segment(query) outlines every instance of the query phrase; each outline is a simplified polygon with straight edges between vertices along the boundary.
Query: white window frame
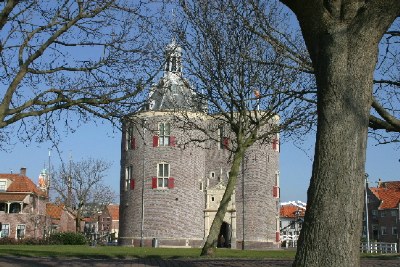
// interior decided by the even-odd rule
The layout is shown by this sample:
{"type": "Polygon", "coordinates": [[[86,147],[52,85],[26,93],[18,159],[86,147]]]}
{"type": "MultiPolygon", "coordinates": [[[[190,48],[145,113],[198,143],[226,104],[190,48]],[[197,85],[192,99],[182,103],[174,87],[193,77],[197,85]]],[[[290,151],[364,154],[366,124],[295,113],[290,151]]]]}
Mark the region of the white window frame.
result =
{"type": "Polygon", "coordinates": [[[387,230],[386,226],[381,226],[381,235],[387,235],[387,230]]]}
{"type": "Polygon", "coordinates": [[[131,145],[132,138],[133,136],[133,132],[134,128],[131,126],[129,126],[126,131],[125,149],[126,151],[131,150],[132,150],[131,145]]]}
{"type": "Polygon", "coordinates": [[[128,190],[130,186],[130,182],[133,177],[133,165],[130,165],[126,167],[125,174],[125,191],[127,191],[128,190]]]}
{"type": "Polygon", "coordinates": [[[3,223],[1,228],[1,232],[0,236],[1,238],[5,237],[9,237],[10,235],[10,224],[6,223],[3,223]]]}
{"type": "Polygon", "coordinates": [[[392,235],[397,235],[398,233],[397,228],[398,227],[394,226],[392,228],[392,235]]]}
{"type": "Polygon", "coordinates": [[[7,187],[7,181],[5,180],[0,180],[0,191],[6,191],[7,187]]]}
{"type": "Polygon", "coordinates": [[[21,239],[25,238],[26,230],[26,225],[24,224],[18,224],[16,228],[16,238],[18,239],[22,238],[21,239]],[[22,236],[19,236],[19,230],[22,230],[23,233],[22,236]]]}
{"type": "Polygon", "coordinates": [[[165,162],[161,162],[157,164],[157,188],[168,188],[168,182],[170,175],[170,164],[165,162]]]}
{"type": "Polygon", "coordinates": [[[163,123],[159,123],[158,128],[158,146],[169,146],[170,144],[170,139],[171,127],[169,122],[161,122],[163,123]]]}

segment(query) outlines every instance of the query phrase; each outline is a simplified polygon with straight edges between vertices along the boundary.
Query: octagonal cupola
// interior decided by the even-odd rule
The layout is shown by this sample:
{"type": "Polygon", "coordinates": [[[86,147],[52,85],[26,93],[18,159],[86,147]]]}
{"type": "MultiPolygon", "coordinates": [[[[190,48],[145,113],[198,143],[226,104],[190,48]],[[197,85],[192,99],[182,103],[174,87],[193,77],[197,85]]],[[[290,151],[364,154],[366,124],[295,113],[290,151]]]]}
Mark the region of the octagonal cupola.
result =
{"type": "Polygon", "coordinates": [[[174,38],[171,43],[166,46],[165,53],[165,63],[163,73],[163,75],[157,83],[152,86],[149,92],[148,103],[146,110],[161,111],[172,111],[176,110],[195,111],[204,111],[204,106],[198,96],[190,86],[189,82],[183,77],[182,70],[182,49],[176,42],[174,38]]]}

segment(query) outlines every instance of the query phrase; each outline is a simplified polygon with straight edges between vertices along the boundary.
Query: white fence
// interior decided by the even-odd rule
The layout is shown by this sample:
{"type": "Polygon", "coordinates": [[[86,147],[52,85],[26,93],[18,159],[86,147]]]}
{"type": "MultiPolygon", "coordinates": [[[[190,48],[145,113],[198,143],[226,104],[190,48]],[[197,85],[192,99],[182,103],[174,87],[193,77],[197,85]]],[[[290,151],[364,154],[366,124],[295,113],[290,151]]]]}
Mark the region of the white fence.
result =
{"type": "Polygon", "coordinates": [[[397,253],[397,243],[393,243],[377,242],[370,242],[369,244],[369,248],[368,250],[368,245],[366,242],[362,242],[360,248],[362,253],[397,253]]]}
{"type": "Polygon", "coordinates": [[[297,245],[298,235],[281,235],[280,239],[281,243],[283,243],[286,248],[291,247],[297,247],[297,245]]]}

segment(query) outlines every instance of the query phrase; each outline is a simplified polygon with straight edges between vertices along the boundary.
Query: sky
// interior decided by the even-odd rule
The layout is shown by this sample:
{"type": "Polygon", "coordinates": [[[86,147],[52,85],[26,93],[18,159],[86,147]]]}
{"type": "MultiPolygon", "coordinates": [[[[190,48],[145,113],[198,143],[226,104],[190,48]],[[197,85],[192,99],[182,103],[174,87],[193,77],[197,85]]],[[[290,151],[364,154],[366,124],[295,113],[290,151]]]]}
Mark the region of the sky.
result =
{"type": "MultiPolygon", "coordinates": [[[[52,166],[56,167],[60,166],[60,157],[65,161],[71,160],[78,161],[86,158],[101,159],[113,164],[106,174],[105,184],[110,186],[119,195],[120,161],[120,147],[121,134],[118,129],[114,129],[106,123],[91,124],[82,125],[75,133],[62,137],[63,142],[59,145],[61,155],[55,149],[51,149],[51,155],[50,159],[52,166]]],[[[281,202],[300,200],[306,202],[307,198],[306,194],[310,179],[314,150],[315,138],[311,133],[300,147],[290,141],[282,140],[280,158],[280,172],[281,202]]],[[[26,144],[18,143],[7,152],[0,150],[0,173],[19,173],[21,167],[26,167],[28,176],[36,183],[41,170],[48,166],[50,143],[34,143],[26,144]]],[[[374,140],[369,140],[367,154],[366,171],[369,175],[370,185],[375,187],[379,177],[384,181],[399,180],[400,152],[395,144],[380,145],[376,146],[374,140]]],[[[298,28],[297,23],[292,15],[292,27],[298,28]]]]}
{"type": "MultiPolygon", "coordinates": [[[[59,148],[62,153],[59,156],[56,150],[52,148],[50,159],[52,166],[56,167],[60,165],[60,156],[65,162],[71,157],[75,162],[87,158],[102,159],[113,164],[106,174],[104,183],[112,188],[118,197],[115,202],[119,202],[120,150],[121,135],[120,131],[106,124],[86,124],[78,129],[75,133],[65,136],[59,148]]],[[[288,141],[282,140],[280,158],[280,170],[281,202],[300,200],[306,202],[307,198],[306,194],[310,179],[314,149],[314,136],[310,134],[302,146],[298,146],[288,141]]],[[[50,144],[46,143],[36,144],[38,143],[24,144],[18,143],[8,152],[0,151],[0,173],[19,173],[21,167],[27,167],[27,175],[37,184],[39,173],[43,168],[48,166],[50,144]]],[[[366,171],[369,176],[370,186],[375,186],[379,178],[385,181],[399,180],[400,158],[400,152],[395,144],[375,146],[373,140],[369,140],[367,154],[366,171]]]]}

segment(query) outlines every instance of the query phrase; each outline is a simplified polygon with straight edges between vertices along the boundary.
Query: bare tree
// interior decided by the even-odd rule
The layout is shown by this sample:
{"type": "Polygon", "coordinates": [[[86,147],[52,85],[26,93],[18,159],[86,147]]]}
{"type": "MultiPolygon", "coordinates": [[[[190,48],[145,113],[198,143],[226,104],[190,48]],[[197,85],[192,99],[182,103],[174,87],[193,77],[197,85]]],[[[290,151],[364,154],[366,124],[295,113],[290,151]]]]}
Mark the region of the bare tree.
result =
{"type": "Polygon", "coordinates": [[[25,1],[8,0],[2,2],[0,8],[0,30],[1,34],[0,47],[0,82],[4,88],[0,97],[0,140],[3,146],[10,139],[9,132],[19,133],[20,140],[28,140],[36,136],[39,141],[49,138],[55,138],[56,126],[76,127],[78,120],[86,120],[93,115],[110,120],[123,114],[127,114],[138,109],[143,85],[153,77],[148,68],[157,69],[152,63],[155,56],[151,55],[152,48],[157,45],[157,40],[153,39],[156,29],[152,28],[152,17],[158,9],[148,7],[148,1],[102,0],[25,1]]]}
{"type": "Polygon", "coordinates": [[[56,193],[57,202],[66,206],[76,217],[76,228],[77,232],[81,232],[81,228],[82,212],[89,208],[88,204],[95,204],[102,208],[112,202],[115,198],[115,192],[108,186],[104,185],[105,171],[109,170],[110,164],[102,160],[88,159],[77,162],[70,162],[68,167],[64,165],[60,167],[59,171],[52,175],[52,179],[50,182],[50,190],[54,190],[56,193]]]}
{"type": "MultiPolygon", "coordinates": [[[[295,130],[309,130],[314,118],[315,107],[313,99],[315,93],[310,82],[305,83],[299,78],[308,79],[297,62],[267,43],[262,36],[249,30],[247,24],[255,23],[258,14],[244,1],[226,1],[222,2],[206,1],[183,1],[181,5],[184,16],[182,24],[178,26],[177,32],[186,54],[188,63],[187,72],[197,91],[196,97],[207,106],[207,115],[216,121],[214,129],[210,124],[206,127],[190,116],[178,111],[177,120],[183,121],[182,128],[190,134],[194,129],[203,133],[189,138],[191,142],[206,142],[210,140],[219,141],[216,133],[220,125],[225,125],[229,130],[230,143],[227,147],[231,152],[231,167],[225,192],[201,254],[209,255],[214,253],[216,240],[232,194],[237,183],[243,158],[247,150],[254,144],[270,143],[283,129],[288,135],[295,130]],[[186,33],[178,30],[187,29],[186,33]]],[[[287,27],[283,20],[275,20],[282,11],[275,5],[271,10],[271,23],[276,27],[287,27]]],[[[275,32],[274,37],[287,46],[295,46],[288,37],[275,32]]],[[[297,55],[301,55],[300,48],[297,55]]]]}
{"type": "MultiPolygon", "coordinates": [[[[301,234],[296,258],[294,266],[359,266],[359,243],[361,231],[362,198],[365,168],[365,158],[368,127],[393,133],[388,141],[397,141],[399,128],[398,111],[398,95],[396,91],[398,83],[396,58],[397,52],[396,39],[398,35],[397,26],[392,24],[400,12],[400,4],[396,1],[375,1],[371,2],[347,1],[305,1],[280,0],[294,12],[298,20],[311,61],[305,56],[298,53],[290,43],[281,41],[291,34],[284,28],[277,28],[271,22],[271,13],[278,1],[238,1],[232,4],[240,11],[245,2],[251,5],[260,20],[250,20],[247,15],[239,16],[250,31],[264,38],[267,46],[272,46],[286,58],[292,60],[291,66],[297,66],[307,73],[313,73],[315,78],[317,102],[317,138],[312,178],[308,194],[307,212],[304,227],[301,234]],[[378,67],[380,74],[373,78],[378,58],[378,45],[384,35],[386,39],[386,50],[381,54],[378,67]],[[283,39],[277,39],[276,34],[282,34],[283,39]],[[317,241],[323,239],[323,244],[317,241]]],[[[374,131],[378,138],[387,137],[386,133],[374,131]]],[[[189,1],[182,1],[184,6],[190,6],[189,1]]],[[[202,3],[205,7],[208,1],[202,3]]]]}

